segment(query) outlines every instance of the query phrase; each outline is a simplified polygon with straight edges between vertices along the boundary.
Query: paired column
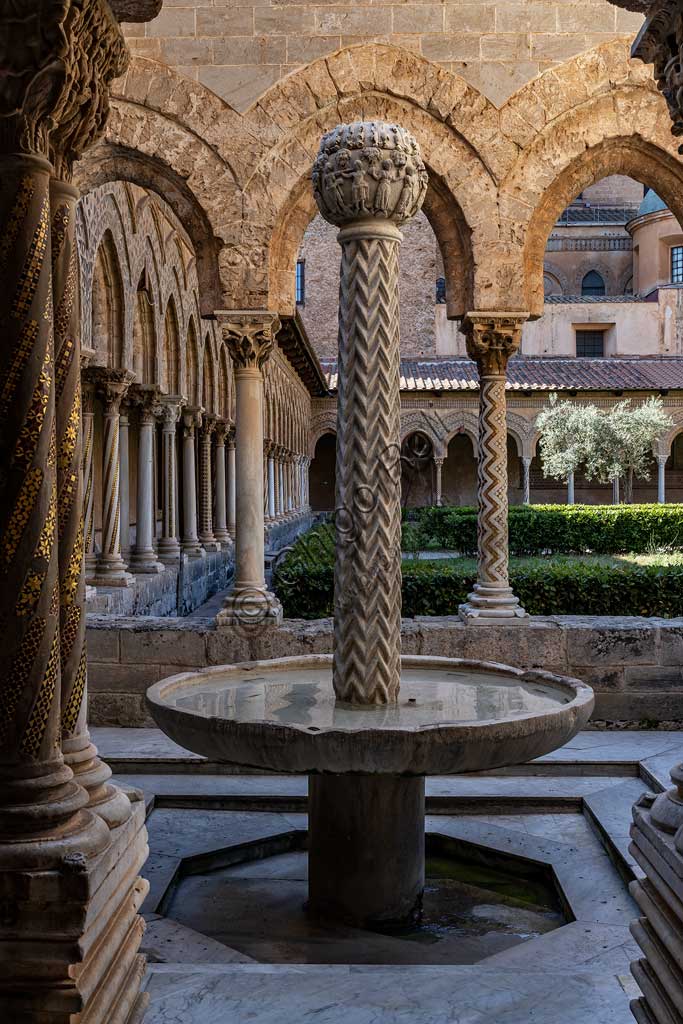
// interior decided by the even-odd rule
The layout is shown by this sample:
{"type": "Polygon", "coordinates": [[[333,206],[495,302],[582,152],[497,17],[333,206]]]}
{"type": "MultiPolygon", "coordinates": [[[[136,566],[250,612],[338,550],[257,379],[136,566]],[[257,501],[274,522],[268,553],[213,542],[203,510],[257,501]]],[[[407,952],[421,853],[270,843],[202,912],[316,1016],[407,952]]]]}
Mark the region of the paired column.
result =
{"type": "Polygon", "coordinates": [[[274,447],[271,443],[268,448],[267,461],[268,492],[267,497],[268,514],[267,517],[269,522],[274,522],[276,515],[276,503],[275,466],[274,447]]]}
{"type": "Polygon", "coordinates": [[[156,389],[147,389],[139,388],[136,394],[139,411],[138,454],[136,508],[136,544],[131,558],[130,569],[137,574],[156,574],[163,571],[164,567],[157,557],[154,547],[154,519],[156,511],[156,498],[154,486],[154,447],[156,423],[163,410],[156,389]]]}
{"type": "Polygon", "coordinates": [[[133,375],[126,370],[96,369],[97,389],[103,404],[103,461],[102,484],[102,543],[95,576],[96,583],[108,586],[130,586],[133,581],[122,556],[121,545],[121,471],[120,448],[120,424],[121,404],[133,380],[133,375]]]}
{"type": "Polygon", "coordinates": [[[233,363],[236,392],[236,516],[235,581],[217,617],[218,624],[247,626],[267,623],[278,624],[283,616],[279,600],[266,587],[264,570],[263,411],[263,368],[272,351],[280,321],[274,313],[249,312],[217,313],[233,363]]]}
{"type": "Polygon", "coordinates": [[[84,542],[86,582],[93,584],[97,566],[97,559],[95,541],[94,508],[94,447],[95,425],[95,384],[87,367],[83,371],[82,390],[83,471],[84,485],[83,505],[84,509],[84,542]]]}
{"type": "Polygon", "coordinates": [[[478,563],[477,582],[466,603],[460,607],[460,614],[465,622],[475,624],[509,624],[523,622],[528,618],[510,588],[508,574],[508,492],[506,402],[506,369],[509,358],[519,348],[522,326],[527,317],[526,313],[469,313],[462,326],[466,334],[468,355],[477,362],[480,384],[478,466],[478,563]]]}
{"type": "Polygon", "coordinates": [[[183,430],[183,510],[184,525],[182,544],[183,553],[192,558],[204,557],[205,553],[199,539],[198,532],[195,453],[196,428],[200,427],[202,420],[202,412],[200,408],[188,407],[183,410],[182,418],[183,430]]]}
{"type": "Polygon", "coordinates": [[[521,456],[522,468],[522,490],[523,494],[522,499],[524,505],[530,505],[530,471],[532,459],[527,456],[521,456]]]}
{"type": "Polygon", "coordinates": [[[436,472],[436,505],[440,507],[443,503],[442,498],[442,469],[444,461],[444,457],[434,457],[434,461],[436,472]]]}
{"type": "Polygon", "coordinates": [[[228,548],[232,546],[232,542],[227,524],[226,456],[225,442],[230,429],[229,423],[219,420],[216,424],[215,434],[216,438],[215,453],[215,526],[214,535],[216,540],[222,548],[228,548]]]}
{"type": "Polygon", "coordinates": [[[158,557],[162,563],[173,564],[179,560],[181,551],[177,528],[177,497],[178,493],[177,478],[177,457],[176,430],[184,397],[177,395],[160,397],[162,424],[161,468],[162,492],[162,523],[161,536],[158,543],[158,557]]]}
{"type": "MultiPolygon", "coordinates": [[[[137,913],[146,887],[136,875],[146,855],[144,811],[108,784],[109,774],[89,740],[86,724],[86,662],[84,642],[84,543],[78,282],[74,229],[77,194],[68,183],[73,163],[105,128],[110,81],[125,71],[128,54],[111,6],[101,0],[36,5],[32,0],[16,0],[3,22],[6,74],[0,78],[0,253],[2,345],[0,349],[0,475],[3,490],[0,512],[0,616],[2,620],[0,720],[0,944],[13,965],[0,976],[0,1004],[7,1020],[49,1020],[51,1024],[68,1024],[76,1019],[123,1024],[144,1009],[138,993],[145,963],[137,956],[143,925],[137,913]]],[[[92,401],[89,393],[85,420],[90,446],[84,460],[92,482],[92,401]]],[[[105,560],[116,553],[118,535],[107,519],[105,560]]],[[[107,425],[108,454],[118,450],[118,421],[115,442],[107,425]]],[[[106,480],[114,508],[117,490],[110,472],[106,480]]],[[[87,541],[93,554],[91,511],[87,541]]]]}

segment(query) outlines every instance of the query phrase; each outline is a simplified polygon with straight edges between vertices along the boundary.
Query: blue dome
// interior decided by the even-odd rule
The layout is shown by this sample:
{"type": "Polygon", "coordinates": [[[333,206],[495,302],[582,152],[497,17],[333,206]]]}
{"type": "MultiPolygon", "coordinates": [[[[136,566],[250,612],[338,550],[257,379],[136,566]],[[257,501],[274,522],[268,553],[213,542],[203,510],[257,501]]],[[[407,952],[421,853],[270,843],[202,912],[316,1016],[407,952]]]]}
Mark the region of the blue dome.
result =
{"type": "Polygon", "coordinates": [[[654,190],[650,189],[645,195],[638,209],[637,216],[639,217],[651,213],[668,210],[667,206],[664,202],[654,190]]]}

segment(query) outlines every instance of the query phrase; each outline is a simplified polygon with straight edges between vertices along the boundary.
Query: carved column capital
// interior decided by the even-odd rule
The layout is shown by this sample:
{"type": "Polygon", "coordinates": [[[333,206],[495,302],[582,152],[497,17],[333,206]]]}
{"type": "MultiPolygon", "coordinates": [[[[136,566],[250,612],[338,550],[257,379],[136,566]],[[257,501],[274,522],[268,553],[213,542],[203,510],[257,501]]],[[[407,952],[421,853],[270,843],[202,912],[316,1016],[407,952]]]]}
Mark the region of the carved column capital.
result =
{"type": "Polygon", "coordinates": [[[138,385],[132,388],[129,397],[130,402],[138,408],[140,420],[140,423],[148,424],[153,423],[162,415],[162,408],[159,389],[155,386],[148,386],[138,385]]]}
{"type": "Polygon", "coordinates": [[[219,419],[215,421],[216,444],[220,445],[224,445],[228,437],[231,428],[229,422],[224,420],[219,419]]]}
{"type": "Polygon", "coordinates": [[[466,336],[468,356],[477,363],[480,377],[500,376],[505,374],[509,358],[519,349],[522,327],[529,314],[525,312],[470,312],[465,318],[462,329],[466,336]]]}
{"type": "Polygon", "coordinates": [[[54,160],[57,176],[68,178],[73,161],[103,132],[108,113],[110,82],[125,71],[129,57],[120,27],[107,0],[58,0],[38,5],[35,0],[13,0],[11,17],[5,19],[0,44],[0,65],[4,69],[0,87],[0,152],[22,152],[54,160]]]}
{"type": "Polygon", "coordinates": [[[203,436],[211,437],[215,431],[217,425],[215,417],[209,414],[204,413],[201,422],[201,432],[203,436]]]}
{"type": "Polygon", "coordinates": [[[161,408],[161,417],[163,426],[165,430],[174,431],[179,419],[182,406],[185,400],[183,396],[175,395],[172,396],[162,395],[158,397],[161,408]]]}
{"type": "MultiPolygon", "coordinates": [[[[679,0],[616,0],[616,5],[631,10],[636,10],[646,14],[646,19],[632,47],[631,56],[654,66],[654,76],[659,89],[666,100],[672,123],[672,134],[676,137],[683,135],[683,16],[679,0]]],[[[683,147],[679,147],[679,152],[683,152],[683,147]]]]}
{"type": "Polygon", "coordinates": [[[106,414],[114,414],[119,412],[122,401],[134,380],[134,375],[126,370],[109,369],[98,367],[90,369],[91,378],[95,383],[97,392],[103,402],[106,414]]]}
{"type": "Polygon", "coordinates": [[[196,407],[186,406],[182,411],[183,437],[186,439],[195,435],[195,429],[202,426],[203,407],[196,407]]]}
{"type": "Polygon", "coordinates": [[[235,371],[254,369],[261,371],[272,353],[275,339],[280,326],[280,320],[276,313],[265,311],[224,311],[216,314],[220,324],[223,338],[234,365],[235,371]]]}
{"type": "Polygon", "coordinates": [[[323,137],[312,173],[314,195],[322,216],[328,221],[340,227],[366,220],[388,220],[399,226],[410,219],[420,210],[426,192],[428,179],[416,140],[409,132],[397,125],[371,121],[339,125],[323,137]]]}

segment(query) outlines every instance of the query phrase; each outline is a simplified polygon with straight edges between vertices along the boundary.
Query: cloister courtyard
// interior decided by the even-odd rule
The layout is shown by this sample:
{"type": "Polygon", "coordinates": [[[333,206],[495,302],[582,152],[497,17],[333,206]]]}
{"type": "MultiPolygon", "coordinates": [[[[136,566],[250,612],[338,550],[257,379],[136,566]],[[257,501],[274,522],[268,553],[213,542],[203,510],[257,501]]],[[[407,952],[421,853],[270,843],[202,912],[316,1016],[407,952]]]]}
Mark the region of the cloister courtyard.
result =
{"type": "Polygon", "coordinates": [[[683,1024],[683,44],[681,0],[363,0],[55,0],[0,2],[0,562],[0,1020],[13,1024],[581,1024],[683,1024]]]}

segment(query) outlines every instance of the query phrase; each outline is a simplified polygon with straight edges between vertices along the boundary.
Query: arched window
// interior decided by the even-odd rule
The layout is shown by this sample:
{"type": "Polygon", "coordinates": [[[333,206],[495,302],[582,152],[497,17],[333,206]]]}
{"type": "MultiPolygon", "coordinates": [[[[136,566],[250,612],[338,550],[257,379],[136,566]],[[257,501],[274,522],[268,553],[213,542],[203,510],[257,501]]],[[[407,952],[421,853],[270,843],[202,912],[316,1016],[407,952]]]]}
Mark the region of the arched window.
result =
{"type": "Polygon", "coordinates": [[[592,270],[585,275],[582,281],[581,290],[582,296],[605,296],[605,284],[601,275],[596,271],[592,270]]]}

